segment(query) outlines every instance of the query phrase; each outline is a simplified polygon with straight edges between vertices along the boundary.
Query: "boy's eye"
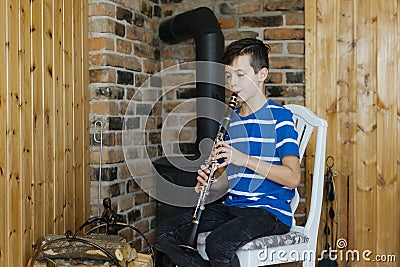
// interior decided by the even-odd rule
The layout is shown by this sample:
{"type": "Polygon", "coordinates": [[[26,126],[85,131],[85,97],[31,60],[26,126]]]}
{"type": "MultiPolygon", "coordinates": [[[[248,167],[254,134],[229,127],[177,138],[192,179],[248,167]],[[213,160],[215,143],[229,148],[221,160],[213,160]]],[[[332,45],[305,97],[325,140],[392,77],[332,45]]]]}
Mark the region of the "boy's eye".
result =
{"type": "Polygon", "coordinates": [[[241,77],[245,75],[246,74],[240,73],[238,73],[237,76],[241,77]]]}

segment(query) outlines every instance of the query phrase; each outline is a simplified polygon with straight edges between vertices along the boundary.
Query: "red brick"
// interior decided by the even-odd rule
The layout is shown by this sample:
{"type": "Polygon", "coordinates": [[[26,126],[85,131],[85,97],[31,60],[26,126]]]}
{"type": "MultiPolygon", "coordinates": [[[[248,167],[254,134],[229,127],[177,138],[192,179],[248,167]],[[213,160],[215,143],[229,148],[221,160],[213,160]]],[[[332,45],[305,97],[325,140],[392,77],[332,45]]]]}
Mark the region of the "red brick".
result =
{"type": "Polygon", "coordinates": [[[229,3],[223,2],[225,3],[220,4],[219,9],[220,13],[225,15],[240,14],[251,13],[256,12],[260,10],[260,3],[258,0],[257,2],[253,1],[248,1],[250,2],[229,3]]]}
{"type": "Polygon", "coordinates": [[[121,212],[127,210],[131,210],[129,209],[133,208],[134,204],[132,196],[128,196],[123,196],[119,197],[117,201],[118,205],[118,211],[121,212]]]}
{"type": "Polygon", "coordinates": [[[105,3],[100,3],[98,4],[90,4],[89,7],[89,16],[106,16],[110,17],[115,18],[116,11],[115,10],[115,6],[105,3]]]}
{"type": "Polygon", "coordinates": [[[283,87],[282,96],[285,97],[299,97],[304,96],[304,87],[302,86],[285,86],[283,87]]]}
{"type": "Polygon", "coordinates": [[[304,25],[305,23],[305,17],[303,12],[289,12],[287,13],[286,14],[286,25],[292,26],[295,25],[304,25]]]}
{"type": "Polygon", "coordinates": [[[94,55],[90,55],[89,60],[90,65],[93,66],[106,66],[121,67],[125,66],[123,64],[123,57],[115,54],[96,54],[94,55]]]}
{"type": "Polygon", "coordinates": [[[153,74],[160,71],[160,65],[158,61],[150,60],[143,59],[143,70],[144,72],[153,74]]]}
{"type": "Polygon", "coordinates": [[[270,68],[275,69],[304,69],[305,67],[304,57],[271,57],[269,58],[270,62],[270,68]]]}
{"type": "Polygon", "coordinates": [[[146,58],[150,58],[154,59],[155,58],[154,49],[152,46],[147,45],[143,43],[135,43],[134,46],[134,55],[138,56],[139,57],[146,58]]]}
{"type": "Polygon", "coordinates": [[[136,193],[134,196],[135,205],[138,205],[149,202],[149,198],[148,194],[144,192],[139,192],[141,193],[136,193]]]}
{"type": "Polygon", "coordinates": [[[166,74],[166,75],[162,77],[162,82],[163,86],[175,86],[187,84],[194,83],[194,74],[192,73],[183,73],[181,74],[173,73],[171,74],[166,74]]]}
{"type": "Polygon", "coordinates": [[[282,83],[282,73],[271,73],[271,71],[268,75],[267,82],[268,83],[278,84],[282,83]]]}
{"type": "Polygon", "coordinates": [[[282,26],[283,24],[283,18],[280,14],[279,16],[260,16],[246,17],[242,17],[240,18],[239,27],[275,27],[282,26]]]}
{"type": "Polygon", "coordinates": [[[264,39],[267,40],[304,40],[304,29],[286,28],[277,28],[273,29],[266,29],[264,32],[264,39]]]}
{"type": "Polygon", "coordinates": [[[225,39],[226,40],[237,40],[245,38],[255,38],[259,37],[257,32],[253,31],[230,31],[232,32],[228,32],[224,33],[225,39]]]}
{"type": "Polygon", "coordinates": [[[270,11],[283,10],[303,10],[304,8],[304,0],[264,0],[264,10],[270,11]]]}
{"type": "Polygon", "coordinates": [[[126,69],[140,72],[142,71],[142,67],[140,62],[139,61],[136,57],[124,57],[123,60],[124,68],[126,68],[126,69]]]}
{"type": "Polygon", "coordinates": [[[271,48],[270,54],[271,53],[279,54],[283,53],[283,44],[281,43],[272,43],[270,44],[269,44],[271,48]]]}
{"type": "Polygon", "coordinates": [[[148,204],[142,205],[141,210],[142,217],[145,218],[153,216],[157,215],[156,214],[156,207],[155,202],[151,202],[148,204]]]}
{"type": "Polygon", "coordinates": [[[218,23],[219,21],[220,26],[222,29],[226,29],[235,28],[237,25],[237,20],[234,18],[218,18],[218,23]]]}
{"type": "Polygon", "coordinates": [[[116,81],[116,73],[115,69],[111,69],[107,68],[109,69],[94,69],[89,71],[89,82],[92,83],[115,83],[116,81]]]}
{"type": "Polygon", "coordinates": [[[304,43],[290,43],[287,45],[288,51],[291,54],[299,54],[304,55],[305,51],[305,47],[304,43]]]}
{"type": "Polygon", "coordinates": [[[161,53],[162,58],[168,59],[170,60],[174,58],[178,59],[183,58],[187,59],[188,58],[194,58],[195,56],[194,46],[192,45],[177,45],[173,46],[169,46],[165,47],[161,53]]]}
{"type": "Polygon", "coordinates": [[[101,102],[97,101],[95,102],[91,102],[90,105],[90,114],[101,114],[118,115],[119,113],[119,107],[118,102],[110,101],[103,101],[101,102]]]}
{"type": "Polygon", "coordinates": [[[102,37],[95,37],[89,39],[89,51],[98,50],[103,50],[101,49],[110,50],[114,50],[114,40],[110,38],[102,37]]]}
{"type": "Polygon", "coordinates": [[[116,32],[116,22],[108,19],[102,18],[100,19],[90,19],[89,22],[89,32],[102,33],[110,33],[115,34],[116,32]]]}
{"type": "Polygon", "coordinates": [[[117,51],[123,53],[127,54],[131,54],[132,50],[132,43],[129,41],[118,39],[116,40],[117,50],[117,51]]]}
{"type": "Polygon", "coordinates": [[[128,166],[124,164],[125,165],[118,166],[118,177],[121,179],[125,179],[131,177],[131,176],[128,166]]]}
{"type": "MultiPolygon", "coordinates": [[[[109,149],[103,149],[102,158],[102,162],[105,163],[114,163],[123,162],[124,160],[124,154],[122,150],[115,150],[111,148],[109,149]]],[[[91,151],[90,156],[90,162],[93,164],[99,164],[100,162],[100,151],[96,148],[95,150],[91,151]]]]}
{"type": "Polygon", "coordinates": [[[139,28],[135,26],[126,25],[126,39],[133,40],[138,40],[140,35],[144,33],[144,29],[139,28]]]}

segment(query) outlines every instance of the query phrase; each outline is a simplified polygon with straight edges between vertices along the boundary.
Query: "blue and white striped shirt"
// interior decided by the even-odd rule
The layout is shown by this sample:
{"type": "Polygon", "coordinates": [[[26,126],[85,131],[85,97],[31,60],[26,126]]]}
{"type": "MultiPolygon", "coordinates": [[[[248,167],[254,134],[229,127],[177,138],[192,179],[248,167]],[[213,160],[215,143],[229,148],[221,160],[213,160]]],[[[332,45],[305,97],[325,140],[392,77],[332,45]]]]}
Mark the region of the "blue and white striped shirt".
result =
{"type": "MultiPolygon", "coordinates": [[[[282,165],[281,159],[288,155],[294,155],[299,157],[299,152],[297,140],[298,135],[295,129],[291,112],[272,100],[268,100],[262,108],[248,116],[242,117],[238,115],[238,109],[233,115],[226,139],[226,141],[241,152],[272,164],[278,165],[282,165]]],[[[292,214],[290,206],[290,202],[294,195],[294,190],[274,182],[258,174],[247,168],[229,164],[226,170],[228,176],[229,186],[228,194],[224,204],[228,206],[234,206],[257,207],[266,209],[276,216],[280,221],[289,226],[292,226],[292,214]]]]}

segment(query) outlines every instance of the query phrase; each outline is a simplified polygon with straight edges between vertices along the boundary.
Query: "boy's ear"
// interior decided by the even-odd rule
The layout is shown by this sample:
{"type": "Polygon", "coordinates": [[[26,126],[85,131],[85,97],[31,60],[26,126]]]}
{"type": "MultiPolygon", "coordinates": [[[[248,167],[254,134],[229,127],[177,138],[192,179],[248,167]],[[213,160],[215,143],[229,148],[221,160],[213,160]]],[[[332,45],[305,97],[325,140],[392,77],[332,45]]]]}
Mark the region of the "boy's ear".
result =
{"type": "Polygon", "coordinates": [[[267,78],[268,74],[268,69],[264,67],[264,68],[261,69],[258,73],[258,77],[260,82],[264,82],[267,78]]]}

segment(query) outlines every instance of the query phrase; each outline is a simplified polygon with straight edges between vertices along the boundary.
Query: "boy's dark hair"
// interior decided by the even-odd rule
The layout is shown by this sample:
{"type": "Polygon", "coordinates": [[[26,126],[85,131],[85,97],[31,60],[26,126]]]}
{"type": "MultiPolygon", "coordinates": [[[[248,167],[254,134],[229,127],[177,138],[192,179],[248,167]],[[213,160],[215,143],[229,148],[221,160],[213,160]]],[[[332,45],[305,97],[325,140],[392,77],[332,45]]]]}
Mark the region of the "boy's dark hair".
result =
{"type": "Polygon", "coordinates": [[[270,51],[270,46],[265,44],[260,40],[252,38],[245,38],[233,42],[227,46],[222,60],[225,65],[231,65],[236,57],[242,55],[250,55],[250,64],[253,69],[255,73],[258,73],[261,69],[265,67],[269,70],[269,59],[268,54],[270,51]]]}

